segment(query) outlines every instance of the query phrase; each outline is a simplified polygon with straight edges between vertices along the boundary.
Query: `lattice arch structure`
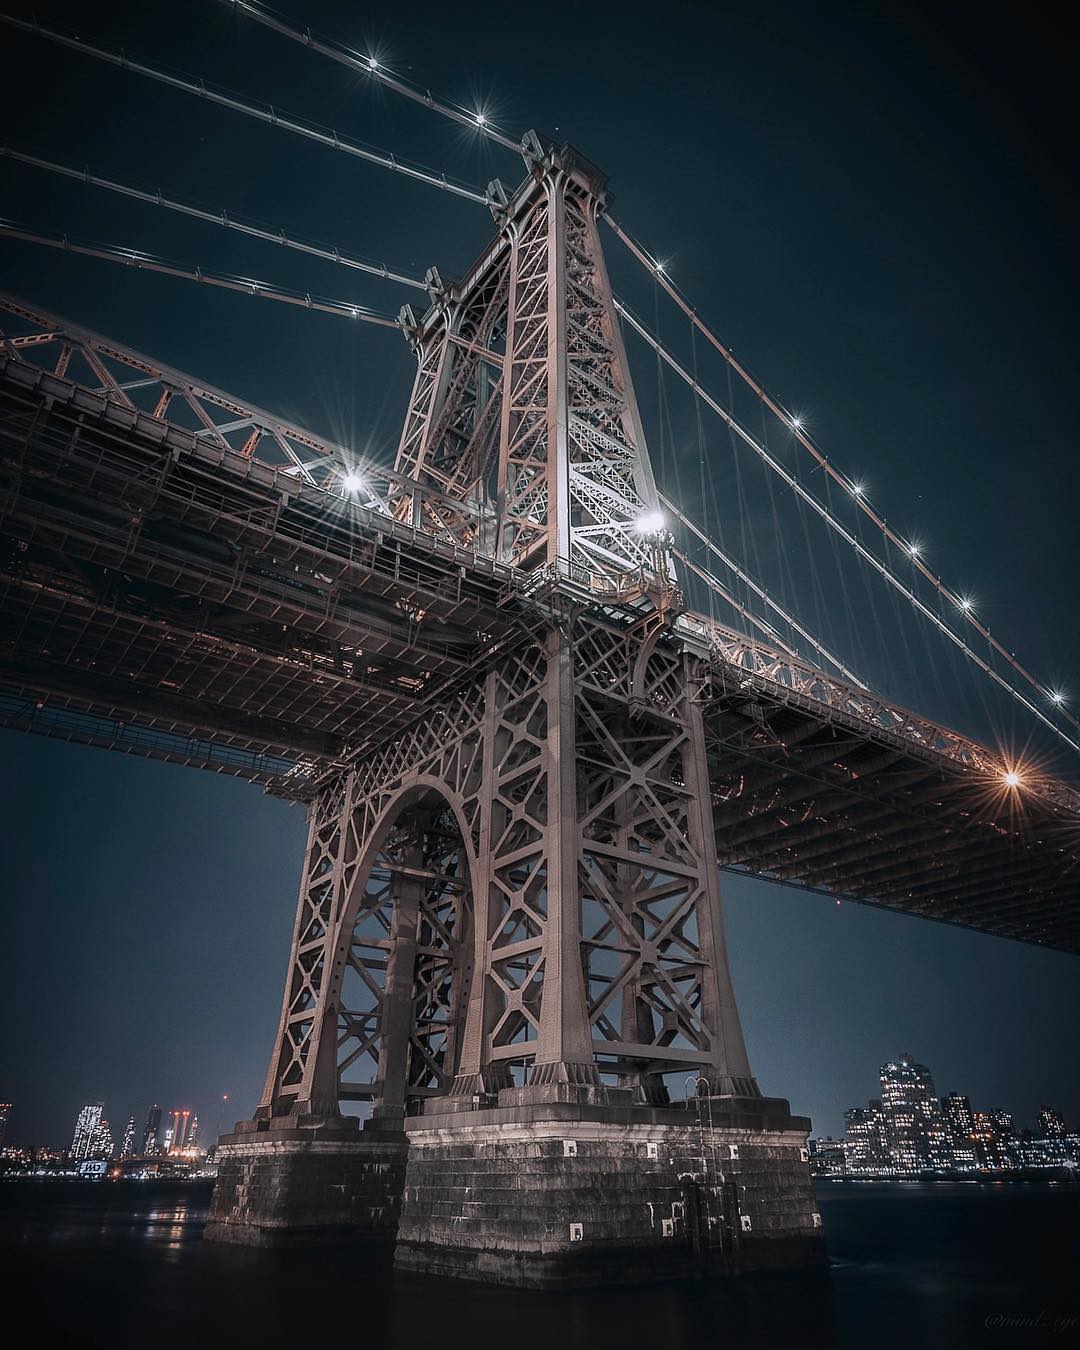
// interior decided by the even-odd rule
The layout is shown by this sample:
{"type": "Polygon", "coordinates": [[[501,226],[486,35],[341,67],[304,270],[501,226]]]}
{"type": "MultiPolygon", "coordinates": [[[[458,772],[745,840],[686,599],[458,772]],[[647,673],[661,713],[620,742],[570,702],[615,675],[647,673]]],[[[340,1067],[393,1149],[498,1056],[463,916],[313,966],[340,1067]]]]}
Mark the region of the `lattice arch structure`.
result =
{"type": "Polygon", "coordinates": [[[264,1115],[334,1113],[340,1100],[373,1100],[377,1115],[394,1116],[430,1096],[457,1097],[463,1106],[509,1088],[566,1084],[602,1096],[606,1084],[631,1090],[638,1101],[663,1101],[665,1074],[698,1070],[730,1092],[754,1093],[727,969],[700,706],[703,668],[655,622],[626,628],[581,610],[461,687],[442,707],[329,782],[312,806],[309,846],[278,1041],[261,1110],[264,1115]]]}

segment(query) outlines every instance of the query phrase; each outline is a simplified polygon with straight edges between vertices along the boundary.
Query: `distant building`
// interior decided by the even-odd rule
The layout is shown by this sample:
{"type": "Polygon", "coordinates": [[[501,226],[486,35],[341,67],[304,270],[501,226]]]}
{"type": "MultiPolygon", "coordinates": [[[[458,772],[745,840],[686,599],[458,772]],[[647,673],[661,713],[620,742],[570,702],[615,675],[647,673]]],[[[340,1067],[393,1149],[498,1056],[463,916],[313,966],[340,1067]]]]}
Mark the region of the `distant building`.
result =
{"type": "Polygon", "coordinates": [[[952,1092],[941,1099],[942,1112],[944,1120],[954,1140],[966,1140],[970,1138],[974,1124],[974,1118],[969,1097],[952,1092]]]}
{"type": "Polygon", "coordinates": [[[945,1125],[930,1070],[906,1054],[882,1067],[880,1072],[881,1104],[889,1168],[898,1173],[911,1173],[928,1168],[947,1167],[951,1159],[951,1137],[945,1125]]]}
{"type": "Polygon", "coordinates": [[[162,1109],[160,1105],[154,1104],[149,1109],[144,1133],[143,1152],[145,1156],[158,1156],[162,1151],[163,1143],[161,1127],[162,1123],[162,1109]]]}
{"type": "Polygon", "coordinates": [[[136,1129],[134,1116],[130,1116],[124,1131],[120,1151],[120,1158],[125,1159],[136,1155],[136,1129]]]}
{"type": "Polygon", "coordinates": [[[885,1141],[884,1122],[880,1101],[871,1101],[866,1108],[852,1107],[845,1112],[845,1132],[844,1149],[846,1170],[851,1174],[880,1172],[887,1167],[887,1153],[885,1141]]]}
{"type": "Polygon", "coordinates": [[[1004,1170],[1011,1164],[1005,1143],[1012,1135],[1011,1118],[1006,1134],[1000,1134],[994,1120],[995,1116],[1000,1118],[1008,1113],[996,1112],[975,1112],[972,1136],[977,1152],[980,1166],[993,1170],[1004,1170]]]}
{"type": "Polygon", "coordinates": [[[4,1148],[12,1107],[12,1103],[0,1103],[0,1149],[4,1148]]]}
{"type": "Polygon", "coordinates": [[[69,1152],[73,1161],[80,1162],[92,1156],[91,1149],[102,1118],[103,1102],[86,1104],[80,1111],[76,1123],[71,1146],[69,1152]]]}
{"type": "Polygon", "coordinates": [[[1003,1141],[1015,1135],[1014,1119],[1011,1113],[996,1108],[989,1113],[989,1119],[997,1137],[1003,1141]]]}
{"type": "MultiPolygon", "coordinates": [[[[1067,1133],[1065,1120],[1062,1113],[1055,1108],[1044,1105],[1039,1108],[1037,1119],[1038,1133],[1042,1138],[1051,1139],[1051,1138],[1064,1139],[1067,1133]]],[[[2,1126],[0,1126],[0,1142],[2,1142],[2,1126]]],[[[0,1105],[0,1114],[5,1108],[0,1105]]]]}
{"type": "Polygon", "coordinates": [[[168,1143],[166,1149],[166,1153],[181,1153],[188,1147],[188,1137],[191,1114],[190,1109],[173,1109],[172,1114],[172,1123],[167,1135],[168,1143]]]}
{"type": "Polygon", "coordinates": [[[160,1131],[162,1111],[161,1107],[155,1104],[149,1108],[143,1139],[143,1155],[147,1157],[155,1157],[160,1151],[160,1131]]]}
{"type": "Polygon", "coordinates": [[[808,1142],[811,1175],[828,1176],[844,1175],[846,1171],[845,1141],[828,1136],[821,1138],[811,1138],[808,1142]]]}
{"type": "Polygon", "coordinates": [[[105,1119],[101,1119],[92,1133],[90,1143],[88,1157],[96,1159],[108,1159],[112,1156],[114,1144],[109,1121],[105,1119]]]}
{"type": "Polygon", "coordinates": [[[1013,1142],[1010,1151],[1015,1165],[1026,1169],[1051,1168],[1060,1168],[1070,1165],[1070,1158],[1064,1137],[1032,1137],[1028,1131],[1023,1136],[1013,1142]]]}
{"type": "Polygon", "coordinates": [[[197,1147],[199,1130],[199,1120],[197,1114],[193,1114],[187,1137],[187,1146],[189,1150],[193,1150],[197,1147]]]}

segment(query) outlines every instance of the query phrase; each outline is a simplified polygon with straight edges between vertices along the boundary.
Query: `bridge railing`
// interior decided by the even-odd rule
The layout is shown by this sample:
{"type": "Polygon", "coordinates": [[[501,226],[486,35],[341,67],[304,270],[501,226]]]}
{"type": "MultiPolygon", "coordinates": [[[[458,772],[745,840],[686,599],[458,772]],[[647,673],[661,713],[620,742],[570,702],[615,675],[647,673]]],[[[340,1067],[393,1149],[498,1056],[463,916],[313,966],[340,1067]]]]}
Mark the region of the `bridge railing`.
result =
{"type": "MultiPolygon", "coordinates": [[[[681,614],[677,625],[708,648],[711,663],[723,680],[749,688],[760,685],[775,697],[804,700],[880,732],[885,732],[916,749],[944,758],[980,774],[993,784],[1003,786],[1004,776],[1016,767],[988,748],[884,698],[825,673],[806,662],[776,650],[702,616],[681,614]]],[[[1059,781],[1036,773],[1021,773],[1018,786],[1080,817],[1080,792],[1059,781]]]]}
{"type": "Polygon", "coordinates": [[[258,462],[300,482],[374,511],[460,547],[478,551],[490,510],[481,503],[453,498],[382,465],[365,461],[348,450],[134,350],[7,294],[0,293],[0,360],[17,363],[90,391],[113,405],[186,431],[195,441],[258,462]]]}

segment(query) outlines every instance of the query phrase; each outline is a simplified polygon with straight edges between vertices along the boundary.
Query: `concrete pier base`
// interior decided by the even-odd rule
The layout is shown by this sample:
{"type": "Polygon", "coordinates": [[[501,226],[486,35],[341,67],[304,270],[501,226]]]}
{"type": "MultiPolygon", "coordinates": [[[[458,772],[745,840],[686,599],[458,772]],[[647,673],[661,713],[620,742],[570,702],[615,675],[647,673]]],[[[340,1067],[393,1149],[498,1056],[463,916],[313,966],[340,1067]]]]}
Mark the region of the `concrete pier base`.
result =
{"type": "Polygon", "coordinates": [[[239,1123],[233,1134],[223,1136],[217,1149],[218,1175],[204,1236],[207,1240],[267,1247],[310,1245],[346,1242],[383,1245],[389,1253],[395,1238],[404,1180],[407,1143],[400,1131],[361,1130],[353,1118],[286,1117],[239,1123]]]}
{"type": "Polygon", "coordinates": [[[497,1106],[466,1113],[428,1114],[405,1123],[410,1152],[394,1263],[412,1271],[533,1288],[578,1287],[822,1265],[825,1252],[806,1155],[807,1119],[791,1116],[785,1100],[756,1098],[711,1099],[680,1108],[616,1106],[568,1100],[497,1106]]]}

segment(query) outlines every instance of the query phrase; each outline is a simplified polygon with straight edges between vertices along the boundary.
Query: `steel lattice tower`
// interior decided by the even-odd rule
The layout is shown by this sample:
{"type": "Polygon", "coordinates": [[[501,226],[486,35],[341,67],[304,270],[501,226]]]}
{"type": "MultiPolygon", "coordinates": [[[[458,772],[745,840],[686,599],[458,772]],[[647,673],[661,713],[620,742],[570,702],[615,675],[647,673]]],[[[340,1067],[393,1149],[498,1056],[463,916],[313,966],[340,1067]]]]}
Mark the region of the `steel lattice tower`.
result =
{"type": "MultiPolygon", "coordinates": [[[[453,526],[532,576],[529,626],[402,733],[385,740],[367,728],[367,745],[322,786],[311,808],[308,848],[276,1048],[256,1121],[226,1144],[213,1236],[266,1236],[268,1209],[295,1223],[279,1157],[257,1214],[248,1200],[265,1138],[291,1150],[310,1208],[315,1177],[304,1131],[330,1149],[367,1148],[379,1162],[378,1207],[390,1206],[384,1178],[404,1163],[395,1133],[408,1115],[410,1172],[420,1177],[434,1137],[484,1138],[468,1164],[475,1186],[491,1171],[481,1158],[521,1145],[556,1148],[551,1163],[579,1154],[557,1112],[569,1109],[600,1151],[612,1203],[626,1202],[637,1187],[627,1166],[638,1153],[703,1151],[695,1182],[720,1206],[718,1103],[737,1104],[795,1167],[783,1237],[808,1241],[815,1221],[801,1153],[806,1126],[760,1096],[749,1067],[728,971],[700,693],[709,680],[703,653],[677,637],[671,623],[682,607],[596,225],[605,181],[579,154],[526,138],[531,173],[516,195],[491,185],[498,239],[459,285],[429,274],[433,303],[422,319],[404,313],[419,363],[395,470],[432,490],[438,519],[412,518],[416,527],[453,526]],[[350,1145],[338,1101],[374,1102],[365,1141],[350,1145]],[[701,1083],[692,1107],[669,1121],[667,1075],[701,1083]],[[470,504],[457,523],[446,500],[470,504]]],[[[428,1186],[408,1182],[400,1246],[414,1266],[474,1273],[488,1242],[450,1239],[428,1186]]],[[[641,1222],[624,1230],[640,1246],[684,1228],[687,1202],[674,1175],[660,1190],[673,1218],[661,1224],[656,1202],[634,1198],[641,1222]]],[[[543,1223],[569,1247],[588,1227],[573,1185],[547,1177],[557,1196],[543,1223]]],[[[698,1214],[696,1231],[730,1262],[719,1213],[698,1214]]],[[[509,1224],[502,1238],[531,1251],[530,1226],[509,1224]]],[[[534,1283],[562,1277],[548,1258],[535,1262],[534,1283]]],[[[355,1185],[370,1200],[370,1168],[355,1185]]]]}

